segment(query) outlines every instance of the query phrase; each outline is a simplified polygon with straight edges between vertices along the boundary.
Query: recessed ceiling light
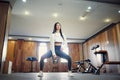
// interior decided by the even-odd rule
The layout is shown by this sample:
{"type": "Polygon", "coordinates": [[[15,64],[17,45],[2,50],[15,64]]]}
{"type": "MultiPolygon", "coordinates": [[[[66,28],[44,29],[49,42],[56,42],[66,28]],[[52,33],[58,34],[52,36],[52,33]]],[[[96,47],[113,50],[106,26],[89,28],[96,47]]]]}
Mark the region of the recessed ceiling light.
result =
{"type": "Polygon", "coordinates": [[[89,6],[86,11],[86,12],[90,12],[92,8],[93,7],[89,6]]]}
{"type": "Polygon", "coordinates": [[[120,13],[120,10],[117,12],[120,13]]]}
{"type": "Polygon", "coordinates": [[[55,18],[58,17],[58,13],[53,13],[53,15],[55,18]]]}
{"type": "Polygon", "coordinates": [[[85,16],[83,17],[84,16],[80,16],[80,20],[84,21],[86,18],[85,16]]]}
{"type": "Polygon", "coordinates": [[[86,9],[91,10],[93,8],[90,6],[86,9]]]}
{"type": "Polygon", "coordinates": [[[110,22],[112,20],[108,18],[103,21],[105,22],[110,22]]]}
{"type": "Polygon", "coordinates": [[[29,15],[30,14],[29,11],[25,11],[25,15],[29,15]]]}
{"type": "Polygon", "coordinates": [[[21,1],[26,2],[28,0],[23,0],[21,1]]]}

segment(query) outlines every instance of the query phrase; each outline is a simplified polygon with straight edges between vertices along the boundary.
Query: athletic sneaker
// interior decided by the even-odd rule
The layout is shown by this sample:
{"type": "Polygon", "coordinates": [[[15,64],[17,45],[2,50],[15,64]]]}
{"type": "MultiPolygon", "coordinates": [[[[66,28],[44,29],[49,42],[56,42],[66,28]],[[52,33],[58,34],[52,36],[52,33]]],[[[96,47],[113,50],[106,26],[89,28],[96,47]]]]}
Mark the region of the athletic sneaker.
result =
{"type": "Polygon", "coordinates": [[[38,77],[42,77],[43,76],[43,72],[41,71],[40,70],[38,77]]]}
{"type": "Polygon", "coordinates": [[[69,77],[73,77],[72,71],[68,71],[68,75],[69,77]]]}

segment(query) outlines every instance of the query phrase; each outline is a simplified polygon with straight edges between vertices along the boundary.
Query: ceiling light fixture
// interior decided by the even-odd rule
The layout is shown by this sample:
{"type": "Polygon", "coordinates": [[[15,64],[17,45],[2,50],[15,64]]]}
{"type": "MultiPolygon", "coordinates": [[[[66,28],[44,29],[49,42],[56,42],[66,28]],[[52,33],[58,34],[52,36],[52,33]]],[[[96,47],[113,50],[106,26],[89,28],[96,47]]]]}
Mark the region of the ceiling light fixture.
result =
{"type": "Polygon", "coordinates": [[[27,0],[21,0],[25,3],[27,0]]]}
{"type": "Polygon", "coordinates": [[[80,20],[84,21],[86,18],[85,16],[80,16],[80,20]]]}
{"type": "Polygon", "coordinates": [[[108,18],[103,21],[105,22],[110,22],[112,20],[108,18]]]}
{"type": "Polygon", "coordinates": [[[80,20],[84,21],[85,20],[87,15],[91,12],[92,7],[91,6],[87,7],[87,11],[86,9],[82,16],[80,16],[80,20]]]}
{"type": "Polygon", "coordinates": [[[56,19],[58,17],[58,13],[53,13],[53,15],[56,19]]]}
{"type": "Polygon", "coordinates": [[[91,10],[93,8],[90,6],[86,9],[91,10]]]}
{"type": "Polygon", "coordinates": [[[118,13],[120,13],[120,10],[118,10],[118,13]]]}
{"type": "Polygon", "coordinates": [[[90,12],[92,8],[93,7],[89,6],[86,11],[86,12],[90,12]]]}
{"type": "Polygon", "coordinates": [[[30,13],[27,11],[25,11],[25,15],[29,15],[30,13]]]}

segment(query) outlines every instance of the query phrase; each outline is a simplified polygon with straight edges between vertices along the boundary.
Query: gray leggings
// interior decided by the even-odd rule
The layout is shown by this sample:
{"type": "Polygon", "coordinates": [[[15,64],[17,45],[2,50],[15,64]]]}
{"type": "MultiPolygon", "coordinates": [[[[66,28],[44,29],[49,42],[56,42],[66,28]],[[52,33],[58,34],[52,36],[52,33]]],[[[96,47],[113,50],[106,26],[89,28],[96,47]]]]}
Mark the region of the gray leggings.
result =
{"type": "MultiPolygon", "coordinates": [[[[68,62],[68,69],[71,70],[71,57],[62,51],[61,50],[61,46],[55,46],[55,51],[56,55],[67,60],[68,62]]],[[[50,49],[47,53],[41,56],[40,65],[40,69],[42,72],[44,65],[44,59],[52,57],[52,51],[50,49]]]]}

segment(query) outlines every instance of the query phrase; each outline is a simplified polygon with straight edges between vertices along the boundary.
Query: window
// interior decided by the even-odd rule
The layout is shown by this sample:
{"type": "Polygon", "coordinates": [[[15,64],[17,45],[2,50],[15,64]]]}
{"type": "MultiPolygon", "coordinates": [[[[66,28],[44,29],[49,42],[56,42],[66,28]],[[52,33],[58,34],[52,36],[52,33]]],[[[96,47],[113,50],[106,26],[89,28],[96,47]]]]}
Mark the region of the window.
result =
{"type": "MultiPolygon", "coordinates": [[[[38,52],[38,60],[40,63],[41,56],[47,52],[47,44],[45,43],[39,43],[38,52]]],[[[45,59],[44,62],[47,62],[47,59],[45,59]]]]}

